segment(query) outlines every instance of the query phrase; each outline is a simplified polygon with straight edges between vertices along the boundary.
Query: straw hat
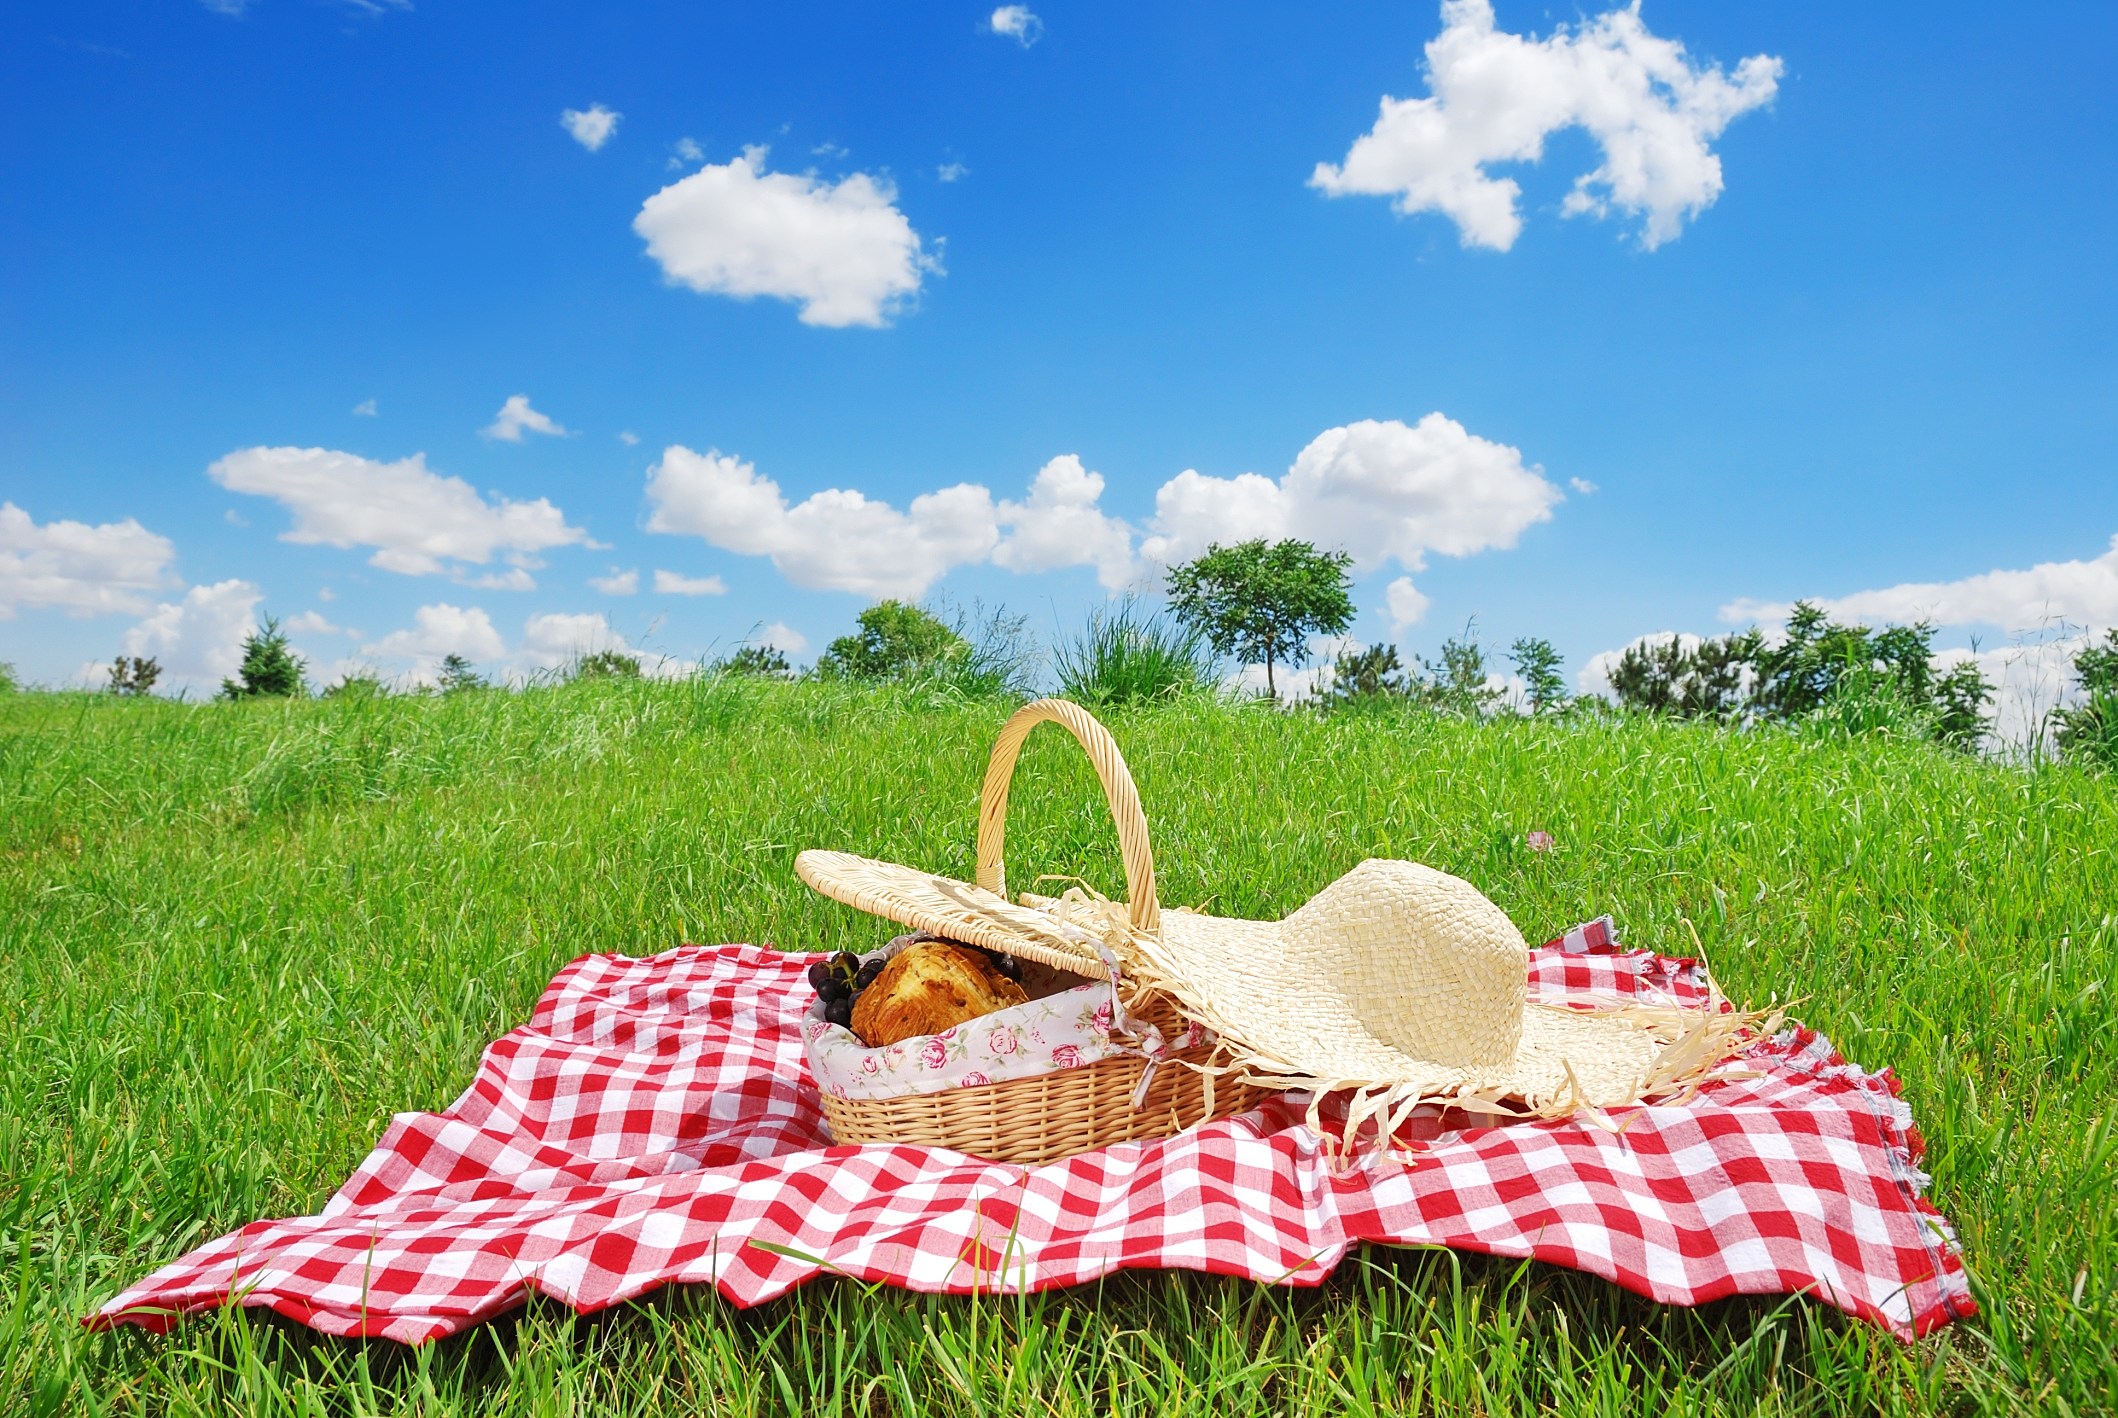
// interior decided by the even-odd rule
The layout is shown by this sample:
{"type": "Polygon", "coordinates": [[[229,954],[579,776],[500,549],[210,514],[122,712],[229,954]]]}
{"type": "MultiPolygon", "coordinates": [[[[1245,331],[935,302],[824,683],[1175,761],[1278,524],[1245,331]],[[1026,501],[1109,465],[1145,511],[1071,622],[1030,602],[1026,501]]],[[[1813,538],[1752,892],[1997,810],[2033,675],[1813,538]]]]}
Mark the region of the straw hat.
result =
{"type": "Polygon", "coordinates": [[[1353,1092],[1349,1123],[1376,1117],[1389,1132],[1419,1103],[1433,1102],[1514,1115],[1558,1116],[1698,1086],[1734,1051],[1747,1013],[1620,1004],[1592,1010],[1541,1004],[1527,998],[1528,946],[1504,913],[1471,884],[1409,860],[1365,860],[1280,922],[1255,921],[1158,908],[1143,815],[1116,745],[1090,715],[1065,701],[1041,701],[1020,711],[1003,732],[989,768],[979,841],[979,886],[846,853],[807,851],[797,856],[796,873],[819,892],[895,922],[1088,975],[1102,975],[1110,951],[1137,985],[1166,991],[1186,1014],[1220,1035],[1226,1072],[1262,1086],[1353,1092]],[[1117,822],[1131,900],[1124,906],[1072,890],[1063,898],[1006,899],[998,839],[1016,752],[1032,726],[1049,719],[1072,729],[1095,761],[1117,822]]]}

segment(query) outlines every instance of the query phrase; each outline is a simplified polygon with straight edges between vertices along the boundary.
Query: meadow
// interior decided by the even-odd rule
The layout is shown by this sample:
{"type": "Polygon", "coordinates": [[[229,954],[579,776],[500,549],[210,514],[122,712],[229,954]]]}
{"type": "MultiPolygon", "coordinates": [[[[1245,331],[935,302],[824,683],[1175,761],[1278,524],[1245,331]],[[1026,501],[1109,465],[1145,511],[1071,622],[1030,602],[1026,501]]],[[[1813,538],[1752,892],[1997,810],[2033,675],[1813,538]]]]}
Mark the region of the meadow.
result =
{"type": "MultiPolygon", "coordinates": [[[[1368,1250],[1313,1292],[1161,1274],[1024,1299],[927,1299],[827,1280],[745,1313],[704,1292],[672,1291],[587,1321],[547,1303],[423,1349],[325,1339],[269,1317],[206,1316],[161,1337],[84,1331],[78,1320],[124,1284],[197,1242],[256,1218],[314,1211],[400,1110],[444,1108],[563,962],[587,951],[651,952],[684,941],[867,948],[884,928],[801,887],[789,866],[803,846],[841,847],[969,875],[979,776],[1006,703],[930,690],[705,677],[685,682],[586,681],[514,692],[212,704],[50,693],[0,695],[0,1398],[7,1413],[950,1414],[2111,1412],[2118,1389],[2118,780],[2059,765],[1998,765],[1916,742],[1609,719],[1473,722],[1420,712],[1292,714],[1199,701],[1110,713],[1152,820],[1165,902],[1276,917],[1366,855],[1413,857],[1478,882],[1534,940],[1609,910],[1627,942],[1690,955],[1694,931],[1727,994],[1755,1004],[1790,1000],[1855,1063],[1896,1068],[1927,1141],[1933,1200],[1958,1224],[1982,1312],[1914,1346],[1800,1298],[1665,1309],[1573,1272],[1449,1253],[1368,1250]]],[[[1065,868],[1117,892],[1116,844],[1085,762],[1055,733],[1025,752],[1009,834],[1011,880],[1065,868]]]]}

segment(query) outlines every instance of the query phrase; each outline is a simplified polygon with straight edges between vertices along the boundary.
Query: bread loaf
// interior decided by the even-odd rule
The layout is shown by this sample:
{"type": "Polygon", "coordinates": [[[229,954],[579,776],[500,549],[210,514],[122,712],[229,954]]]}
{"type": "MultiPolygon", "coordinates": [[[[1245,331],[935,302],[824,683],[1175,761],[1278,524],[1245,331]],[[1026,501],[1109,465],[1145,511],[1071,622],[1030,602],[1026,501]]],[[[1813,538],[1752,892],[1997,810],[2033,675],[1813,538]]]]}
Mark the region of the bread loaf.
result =
{"type": "Polygon", "coordinates": [[[860,993],[851,1016],[851,1030],[869,1047],[882,1047],[915,1037],[933,1034],[1028,999],[1022,987],[998,972],[984,952],[949,941],[929,940],[909,945],[892,958],[877,978],[860,993]]]}

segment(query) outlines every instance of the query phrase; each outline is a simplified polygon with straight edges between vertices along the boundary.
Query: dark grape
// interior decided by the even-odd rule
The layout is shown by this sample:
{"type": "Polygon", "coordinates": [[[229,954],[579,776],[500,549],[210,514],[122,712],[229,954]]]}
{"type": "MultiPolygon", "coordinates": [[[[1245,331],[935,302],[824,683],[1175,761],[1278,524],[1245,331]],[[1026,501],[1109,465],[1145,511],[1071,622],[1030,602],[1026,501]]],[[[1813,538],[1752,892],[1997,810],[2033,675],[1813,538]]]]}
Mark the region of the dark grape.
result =
{"type": "Polygon", "coordinates": [[[863,989],[870,984],[882,973],[886,962],[878,959],[863,964],[855,975],[855,989],[863,989]]]}
{"type": "Polygon", "coordinates": [[[820,961],[811,965],[807,973],[809,982],[820,991],[830,976],[829,961],[820,961]]]}
{"type": "Polygon", "coordinates": [[[845,1027],[850,1024],[853,1007],[853,1001],[849,998],[842,997],[828,1002],[825,1009],[825,1017],[829,1023],[845,1027]]]}
{"type": "Polygon", "coordinates": [[[850,977],[860,969],[860,960],[856,954],[841,951],[832,959],[831,964],[834,973],[850,977]]]}
{"type": "Polygon", "coordinates": [[[817,990],[819,997],[829,1004],[836,1001],[849,1000],[851,992],[845,982],[834,974],[827,977],[817,990]]]}

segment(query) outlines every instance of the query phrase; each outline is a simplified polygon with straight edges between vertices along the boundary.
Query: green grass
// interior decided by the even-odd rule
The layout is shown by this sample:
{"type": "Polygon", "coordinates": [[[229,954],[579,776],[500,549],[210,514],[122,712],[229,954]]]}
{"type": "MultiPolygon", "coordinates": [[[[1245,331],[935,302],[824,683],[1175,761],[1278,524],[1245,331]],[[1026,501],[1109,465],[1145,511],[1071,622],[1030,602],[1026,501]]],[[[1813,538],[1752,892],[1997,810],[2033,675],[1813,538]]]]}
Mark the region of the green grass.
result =
{"type": "MultiPolygon", "coordinates": [[[[1609,908],[1630,942],[1689,953],[1693,927],[1733,997],[1790,998],[1857,1063],[1895,1066],[1928,1139],[1935,1200],[1959,1223],[1984,1313],[1914,1347],[1806,1301],[1743,1301],[1665,1310],[1573,1272],[1438,1253],[1367,1251],[1316,1292],[1159,1274],[1025,1300],[929,1300],[827,1280],[748,1313],[686,1290],[583,1322],[548,1304],[423,1350],[329,1340],[267,1318],[209,1317],[162,1337],[84,1332],[77,1317],[181,1249],[254,1218],[313,1211],[400,1109],[440,1109],[465,1085],[483,1043],[520,1022],[554,970],[585,950],[654,951],[681,940],[870,946],[880,927],[801,888],[789,866],[801,846],[845,847],[967,874],[983,758],[1004,706],[942,695],[737,681],[599,683],[435,698],[206,706],[27,693],[0,697],[0,1401],[21,1413],[1312,1412],[2108,1412],[2118,1385],[2118,1024],[2118,783],[2062,768],[2009,769],[1907,743],[1809,740],[1666,725],[1294,716],[1194,702],[1109,715],[1141,782],[1168,902],[1275,916],[1366,855],[1412,856],[1477,881],[1534,937],[1609,908]],[[1558,837],[1550,855],[1525,850],[1530,828],[1558,837]]],[[[1115,893],[1115,844],[1086,765],[1058,734],[1025,752],[1010,832],[1010,878],[1074,867],[1115,893]]]]}

